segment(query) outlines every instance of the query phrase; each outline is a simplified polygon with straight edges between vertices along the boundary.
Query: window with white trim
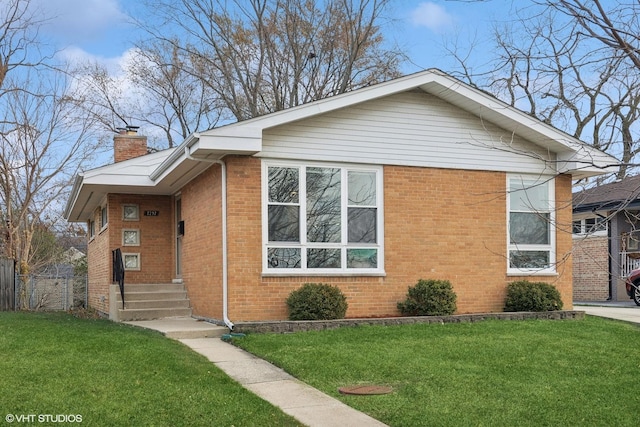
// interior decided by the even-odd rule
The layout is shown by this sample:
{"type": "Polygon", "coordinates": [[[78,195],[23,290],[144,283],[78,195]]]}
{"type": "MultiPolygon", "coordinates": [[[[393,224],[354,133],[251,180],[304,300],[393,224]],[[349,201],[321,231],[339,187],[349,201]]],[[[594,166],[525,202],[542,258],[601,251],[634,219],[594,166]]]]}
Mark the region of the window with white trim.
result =
{"type": "Polygon", "coordinates": [[[100,226],[101,230],[105,228],[107,226],[108,222],[108,213],[107,206],[102,206],[100,212],[100,226]]]}
{"type": "Polygon", "coordinates": [[[555,213],[554,180],[548,177],[508,176],[508,187],[508,269],[509,273],[528,272],[555,272],[555,213]]]}
{"type": "Polygon", "coordinates": [[[297,272],[314,273],[378,273],[383,271],[382,244],[382,169],[378,167],[351,167],[317,164],[298,165],[291,163],[275,163],[265,162],[263,168],[264,243],[263,262],[265,271],[276,273],[297,272]]]}
{"type": "Polygon", "coordinates": [[[608,227],[607,219],[602,217],[588,217],[586,218],[578,219],[573,221],[572,225],[572,230],[574,235],[589,235],[598,236],[607,235],[607,231],[608,227]]]}

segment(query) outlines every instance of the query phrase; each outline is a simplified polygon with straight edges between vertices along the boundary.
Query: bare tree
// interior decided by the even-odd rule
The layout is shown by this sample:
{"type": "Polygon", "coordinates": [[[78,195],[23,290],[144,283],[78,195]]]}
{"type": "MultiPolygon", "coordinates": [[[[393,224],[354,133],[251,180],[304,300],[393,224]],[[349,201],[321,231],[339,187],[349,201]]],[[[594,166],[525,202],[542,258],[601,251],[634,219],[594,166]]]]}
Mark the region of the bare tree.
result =
{"type": "Polygon", "coordinates": [[[640,12],[640,3],[636,1],[622,2],[615,2],[614,6],[607,10],[601,0],[546,0],[541,3],[564,14],[577,24],[590,37],[600,42],[616,55],[623,55],[640,71],[640,12]]]}
{"type": "Polygon", "coordinates": [[[70,184],[85,159],[94,152],[94,145],[97,139],[91,118],[86,115],[78,116],[80,110],[74,98],[67,93],[69,85],[63,73],[44,74],[32,70],[19,83],[6,79],[7,87],[28,87],[30,90],[16,90],[5,93],[0,99],[0,201],[3,206],[0,215],[6,238],[3,255],[20,261],[22,272],[28,271],[34,261],[32,247],[34,233],[37,228],[52,222],[52,218],[61,210],[60,200],[64,200],[70,184]]]}
{"type": "Polygon", "coordinates": [[[2,236],[0,243],[0,255],[18,260],[23,274],[36,264],[36,259],[43,260],[42,250],[34,248],[34,235],[58,220],[62,208],[60,204],[83,160],[93,151],[90,145],[98,139],[92,131],[94,122],[80,108],[81,96],[70,96],[72,86],[68,71],[56,67],[53,61],[54,52],[39,41],[38,31],[44,20],[37,18],[28,0],[8,0],[0,3],[0,229],[2,236]]]}
{"type": "MultiPolygon", "coordinates": [[[[624,163],[616,178],[624,178],[640,150],[638,135],[640,125],[637,106],[640,101],[640,75],[626,56],[618,54],[608,46],[594,43],[591,35],[584,32],[581,22],[557,11],[557,3],[551,2],[556,6],[530,10],[531,15],[524,16],[507,26],[496,28],[494,34],[496,54],[485,73],[470,74],[471,67],[466,63],[460,66],[464,79],[477,86],[485,88],[503,100],[541,120],[554,126],[619,158],[624,163]]],[[[464,53],[455,50],[454,55],[462,61],[464,53]]]]}
{"type": "Polygon", "coordinates": [[[203,128],[211,128],[219,121],[222,114],[221,106],[206,82],[188,72],[185,66],[185,61],[189,61],[175,45],[158,40],[151,40],[140,45],[132,51],[119,76],[111,75],[105,67],[97,63],[81,64],[76,73],[81,87],[85,88],[84,101],[85,108],[92,113],[105,129],[116,132],[118,128],[133,125],[146,125],[161,131],[162,147],[156,148],[173,147],[175,139],[182,140],[192,133],[203,128]]]}
{"type": "Polygon", "coordinates": [[[82,69],[83,83],[90,94],[84,104],[108,130],[129,125],[146,125],[160,131],[168,147],[173,147],[176,139],[182,140],[195,131],[209,129],[221,122],[246,119],[341,93],[398,76],[398,66],[404,56],[397,50],[383,48],[381,28],[384,10],[391,0],[332,0],[323,2],[320,8],[316,2],[299,0],[161,0],[148,4],[148,11],[158,19],[139,24],[149,33],[149,39],[139,43],[118,79],[94,63],[82,69]]]}
{"type": "Polygon", "coordinates": [[[37,30],[42,21],[35,17],[29,10],[30,0],[3,0],[0,4],[0,89],[4,89],[4,81],[8,74],[15,69],[27,67],[35,67],[42,64],[45,57],[29,55],[33,51],[37,51],[40,44],[37,38],[37,30]]]}

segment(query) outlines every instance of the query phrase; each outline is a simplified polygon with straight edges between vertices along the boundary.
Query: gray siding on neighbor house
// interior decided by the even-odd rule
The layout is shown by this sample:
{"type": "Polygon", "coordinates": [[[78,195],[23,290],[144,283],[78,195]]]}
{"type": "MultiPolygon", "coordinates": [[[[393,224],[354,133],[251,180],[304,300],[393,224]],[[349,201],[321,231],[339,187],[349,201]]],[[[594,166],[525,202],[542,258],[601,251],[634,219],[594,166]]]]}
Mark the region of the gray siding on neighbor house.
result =
{"type": "Polygon", "coordinates": [[[507,172],[542,173],[545,165],[538,158],[550,158],[548,152],[483,120],[420,90],[395,95],[265,130],[263,138],[263,149],[259,157],[396,165],[478,170],[494,170],[507,172]]]}

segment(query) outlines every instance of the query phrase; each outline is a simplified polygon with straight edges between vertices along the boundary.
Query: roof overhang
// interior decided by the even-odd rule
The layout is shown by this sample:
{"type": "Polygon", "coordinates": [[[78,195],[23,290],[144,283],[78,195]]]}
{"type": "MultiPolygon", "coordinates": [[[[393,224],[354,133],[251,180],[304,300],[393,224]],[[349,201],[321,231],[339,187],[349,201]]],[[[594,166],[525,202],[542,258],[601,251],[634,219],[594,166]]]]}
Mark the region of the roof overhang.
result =
{"type": "Polygon", "coordinates": [[[559,173],[571,174],[575,179],[615,172],[619,166],[617,159],[591,147],[482,91],[461,82],[435,68],[425,71],[252,119],[193,134],[175,148],[95,169],[77,177],[64,216],[70,221],[86,221],[109,193],[172,195],[214,163],[229,155],[253,155],[262,151],[262,137],[264,130],[405,91],[420,90],[437,97],[501,128],[548,150],[556,161],[555,170],[559,173]]]}

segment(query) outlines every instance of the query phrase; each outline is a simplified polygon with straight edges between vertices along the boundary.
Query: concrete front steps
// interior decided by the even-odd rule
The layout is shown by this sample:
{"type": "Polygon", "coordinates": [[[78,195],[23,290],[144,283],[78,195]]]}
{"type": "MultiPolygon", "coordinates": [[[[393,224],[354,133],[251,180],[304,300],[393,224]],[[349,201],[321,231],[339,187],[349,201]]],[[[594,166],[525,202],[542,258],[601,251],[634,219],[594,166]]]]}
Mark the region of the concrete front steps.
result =
{"type": "Polygon", "coordinates": [[[126,321],[159,319],[171,317],[190,317],[192,312],[184,285],[180,283],[160,284],[125,284],[125,309],[122,308],[122,300],[118,285],[111,285],[110,299],[113,303],[110,308],[110,319],[122,322],[126,321]]]}

